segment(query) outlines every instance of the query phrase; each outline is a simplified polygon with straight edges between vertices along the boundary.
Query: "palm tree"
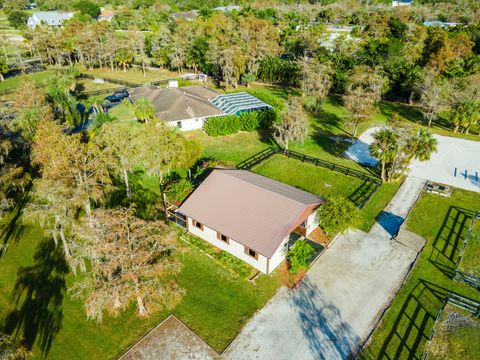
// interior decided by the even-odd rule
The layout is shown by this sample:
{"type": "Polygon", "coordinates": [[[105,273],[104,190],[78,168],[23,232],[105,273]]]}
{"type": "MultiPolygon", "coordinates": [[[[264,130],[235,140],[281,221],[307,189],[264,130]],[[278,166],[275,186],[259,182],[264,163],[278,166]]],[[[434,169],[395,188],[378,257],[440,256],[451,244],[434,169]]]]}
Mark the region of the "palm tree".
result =
{"type": "Polygon", "coordinates": [[[430,131],[426,129],[420,129],[407,143],[407,151],[409,159],[418,159],[421,161],[426,161],[430,159],[432,153],[437,152],[437,146],[438,142],[430,131]]]}
{"type": "Polygon", "coordinates": [[[372,156],[380,160],[381,164],[381,177],[382,181],[388,181],[386,177],[386,165],[394,160],[397,155],[398,149],[398,135],[392,131],[388,129],[381,129],[374,134],[374,142],[370,146],[369,150],[371,155],[372,156]]]}
{"type": "Polygon", "coordinates": [[[146,123],[154,119],[155,117],[155,107],[149,99],[145,98],[140,98],[133,104],[127,101],[126,99],[125,103],[130,104],[130,105],[135,116],[138,121],[146,123]]]}

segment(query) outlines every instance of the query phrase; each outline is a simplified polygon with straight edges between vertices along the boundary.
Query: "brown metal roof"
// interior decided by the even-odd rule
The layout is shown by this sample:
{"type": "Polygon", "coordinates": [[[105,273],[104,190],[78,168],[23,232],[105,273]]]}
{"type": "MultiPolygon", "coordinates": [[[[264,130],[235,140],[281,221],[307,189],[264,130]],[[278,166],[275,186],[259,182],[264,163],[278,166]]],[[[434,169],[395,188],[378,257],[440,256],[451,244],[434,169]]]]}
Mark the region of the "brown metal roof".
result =
{"type": "Polygon", "coordinates": [[[178,88],[157,88],[150,86],[143,87],[135,88],[130,91],[130,99],[134,102],[143,97],[149,99],[155,107],[155,116],[160,120],[173,121],[221,115],[225,113],[207,101],[219,94],[207,88],[200,86],[193,86],[178,88]]]}
{"type": "Polygon", "coordinates": [[[325,201],[321,198],[304,191],[257,174],[244,170],[215,169],[181,206],[178,211],[187,216],[194,219],[265,256],[271,258],[284,239],[320,205],[325,201]]]}

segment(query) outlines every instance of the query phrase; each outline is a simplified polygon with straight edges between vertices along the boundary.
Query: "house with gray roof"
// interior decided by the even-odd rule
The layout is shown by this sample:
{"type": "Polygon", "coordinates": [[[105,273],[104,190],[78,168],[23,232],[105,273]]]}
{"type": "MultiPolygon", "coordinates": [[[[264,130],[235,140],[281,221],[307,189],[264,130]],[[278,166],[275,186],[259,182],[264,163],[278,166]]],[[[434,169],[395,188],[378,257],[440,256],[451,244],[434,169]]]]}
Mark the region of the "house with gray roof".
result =
{"type": "Polygon", "coordinates": [[[244,112],[268,110],[271,106],[251,95],[245,92],[225,94],[220,95],[216,92],[206,87],[197,85],[184,87],[160,88],[153,86],[146,86],[135,88],[129,91],[130,99],[134,104],[139,98],[145,98],[149,99],[155,108],[155,115],[157,119],[167,121],[171,126],[176,127],[183,131],[197,129],[201,129],[209,118],[218,116],[231,115],[239,115],[244,112]]]}
{"type": "Polygon", "coordinates": [[[288,249],[290,236],[294,231],[307,237],[318,225],[316,211],[324,202],[322,198],[296,188],[246,170],[224,169],[215,169],[183,203],[176,211],[185,216],[188,231],[222,250],[226,251],[266,274],[271,273],[285,259],[288,249]]]}
{"type": "Polygon", "coordinates": [[[73,12],[49,11],[44,11],[40,12],[36,12],[31,15],[28,19],[27,23],[28,27],[32,28],[32,29],[39,25],[43,23],[49,26],[54,27],[60,27],[64,21],[71,19],[74,15],[73,12]]]}
{"type": "Polygon", "coordinates": [[[212,117],[226,115],[223,111],[208,101],[218,95],[215,91],[202,86],[190,86],[179,88],[175,87],[171,88],[159,88],[152,86],[145,86],[143,87],[135,88],[130,91],[130,100],[134,103],[141,98],[145,98],[149,99],[155,108],[155,117],[160,120],[167,121],[171,126],[176,127],[183,131],[197,129],[201,129],[208,118],[212,117]]]}

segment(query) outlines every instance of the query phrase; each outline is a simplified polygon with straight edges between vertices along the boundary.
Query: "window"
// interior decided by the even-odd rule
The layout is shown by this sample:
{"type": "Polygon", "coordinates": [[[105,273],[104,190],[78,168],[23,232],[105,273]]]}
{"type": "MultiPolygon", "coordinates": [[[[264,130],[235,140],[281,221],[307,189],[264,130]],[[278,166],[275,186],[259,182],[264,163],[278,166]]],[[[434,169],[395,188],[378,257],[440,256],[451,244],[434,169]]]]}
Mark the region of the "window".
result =
{"type": "Polygon", "coordinates": [[[255,251],[247,247],[244,247],[245,253],[246,254],[256,259],[258,259],[258,253],[255,251]]]}
{"type": "Polygon", "coordinates": [[[181,129],[182,127],[182,122],[181,121],[177,121],[177,128],[181,129]]]}
{"type": "Polygon", "coordinates": [[[202,224],[195,220],[192,220],[193,226],[203,231],[203,224],[202,224]]]}
{"type": "Polygon", "coordinates": [[[228,244],[229,242],[229,241],[228,237],[218,232],[217,233],[217,239],[224,242],[228,244]]]}
{"type": "Polygon", "coordinates": [[[305,229],[307,226],[307,220],[303,221],[300,225],[300,227],[305,229]]]}

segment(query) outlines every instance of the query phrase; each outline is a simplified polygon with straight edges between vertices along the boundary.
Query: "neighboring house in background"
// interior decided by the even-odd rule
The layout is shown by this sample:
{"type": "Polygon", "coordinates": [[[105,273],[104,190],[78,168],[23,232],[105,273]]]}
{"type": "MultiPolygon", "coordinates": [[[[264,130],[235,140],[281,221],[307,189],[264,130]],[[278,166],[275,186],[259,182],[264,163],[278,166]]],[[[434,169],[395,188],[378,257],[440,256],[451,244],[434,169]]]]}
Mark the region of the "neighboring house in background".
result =
{"type": "Polygon", "coordinates": [[[155,108],[155,116],[160,120],[167,121],[171,126],[176,127],[184,131],[186,130],[201,129],[206,119],[210,117],[226,115],[224,112],[209,102],[208,100],[218,95],[213,90],[200,86],[192,86],[180,88],[173,87],[171,88],[159,88],[151,86],[145,86],[130,90],[130,98],[133,103],[140,98],[146,98],[150,100],[155,108]]]}
{"type": "Polygon", "coordinates": [[[97,19],[99,21],[105,21],[110,22],[113,18],[115,14],[113,11],[102,9],[100,14],[97,19]]]}
{"type": "Polygon", "coordinates": [[[251,95],[245,92],[225,94],[219,95],[214,91],[203,86],[190,86],[177,88],[178,84],[176,81],[169,81],[169,88],[164,89],[151,86],[146,86],[133,89],[130,92],[130,99],[134,103],[141,98],[146,98],[150,100],[155,108],[155,116],[160,120],[167,121],[171,126],[176,127],[183,131],[203,128],[204,125],[208,118],[226,115],[238,115],[244,112],[268,110],[271,106],[251,95]]]}
{"type": "Polygon", "coordinates": [[[392,7],[403,6],[408,6],[413,4],[413,0],[393,0],[391,5],[392,7]]]}
{"type": "Polygon", "coordinates": [[[184,19],[188,21],[193,21],[199,14],[198,10],[190,10],[192,11],[184,12],[179,12],[171,14],[171,17],[176,20],[180,19],[184,19]]]}
{"type": "Polygon", "coordinates": [[[447,22],[436,20],[433,21],[427,21],[423,22],[423,25],[429,27],[434,27],[436,26],[446,28],[455,27],[463,24],[459,23],[453,22],[447,22]]]}
{"type": "Polygon", "coordinates": [[[213,9],[213,10],[218,11],[220,11],[225,13],[230,12],[234,10],[236,11],[240,11],[242,8],[241,6],[237,5],[229,5],[225,6],[220,6],[213,9]]]}
{"type": "Polygon", "coordinates": [[[242,260],[265,274],[271,273],[286,258],[291,233],[295,232],[307,237],[318,225],[316,211],[320,205],[324,203],[323,199],[304,191],[246,170],[215,169],[184,202],[177,211],[186,216],[187,228],[189,232],[242,260]]]}
{"type": "Polygon", "coordinates": [[[28,19],[27,23],[28,27],[32,28],[32,29],[41,24],[44,23],[49,26],[56,27],[60,27],[64,21],[68,20],[72,18],[74,14],[71,12],[47,11],[42,12],[36,12],[31,15],[28,19]]]}

